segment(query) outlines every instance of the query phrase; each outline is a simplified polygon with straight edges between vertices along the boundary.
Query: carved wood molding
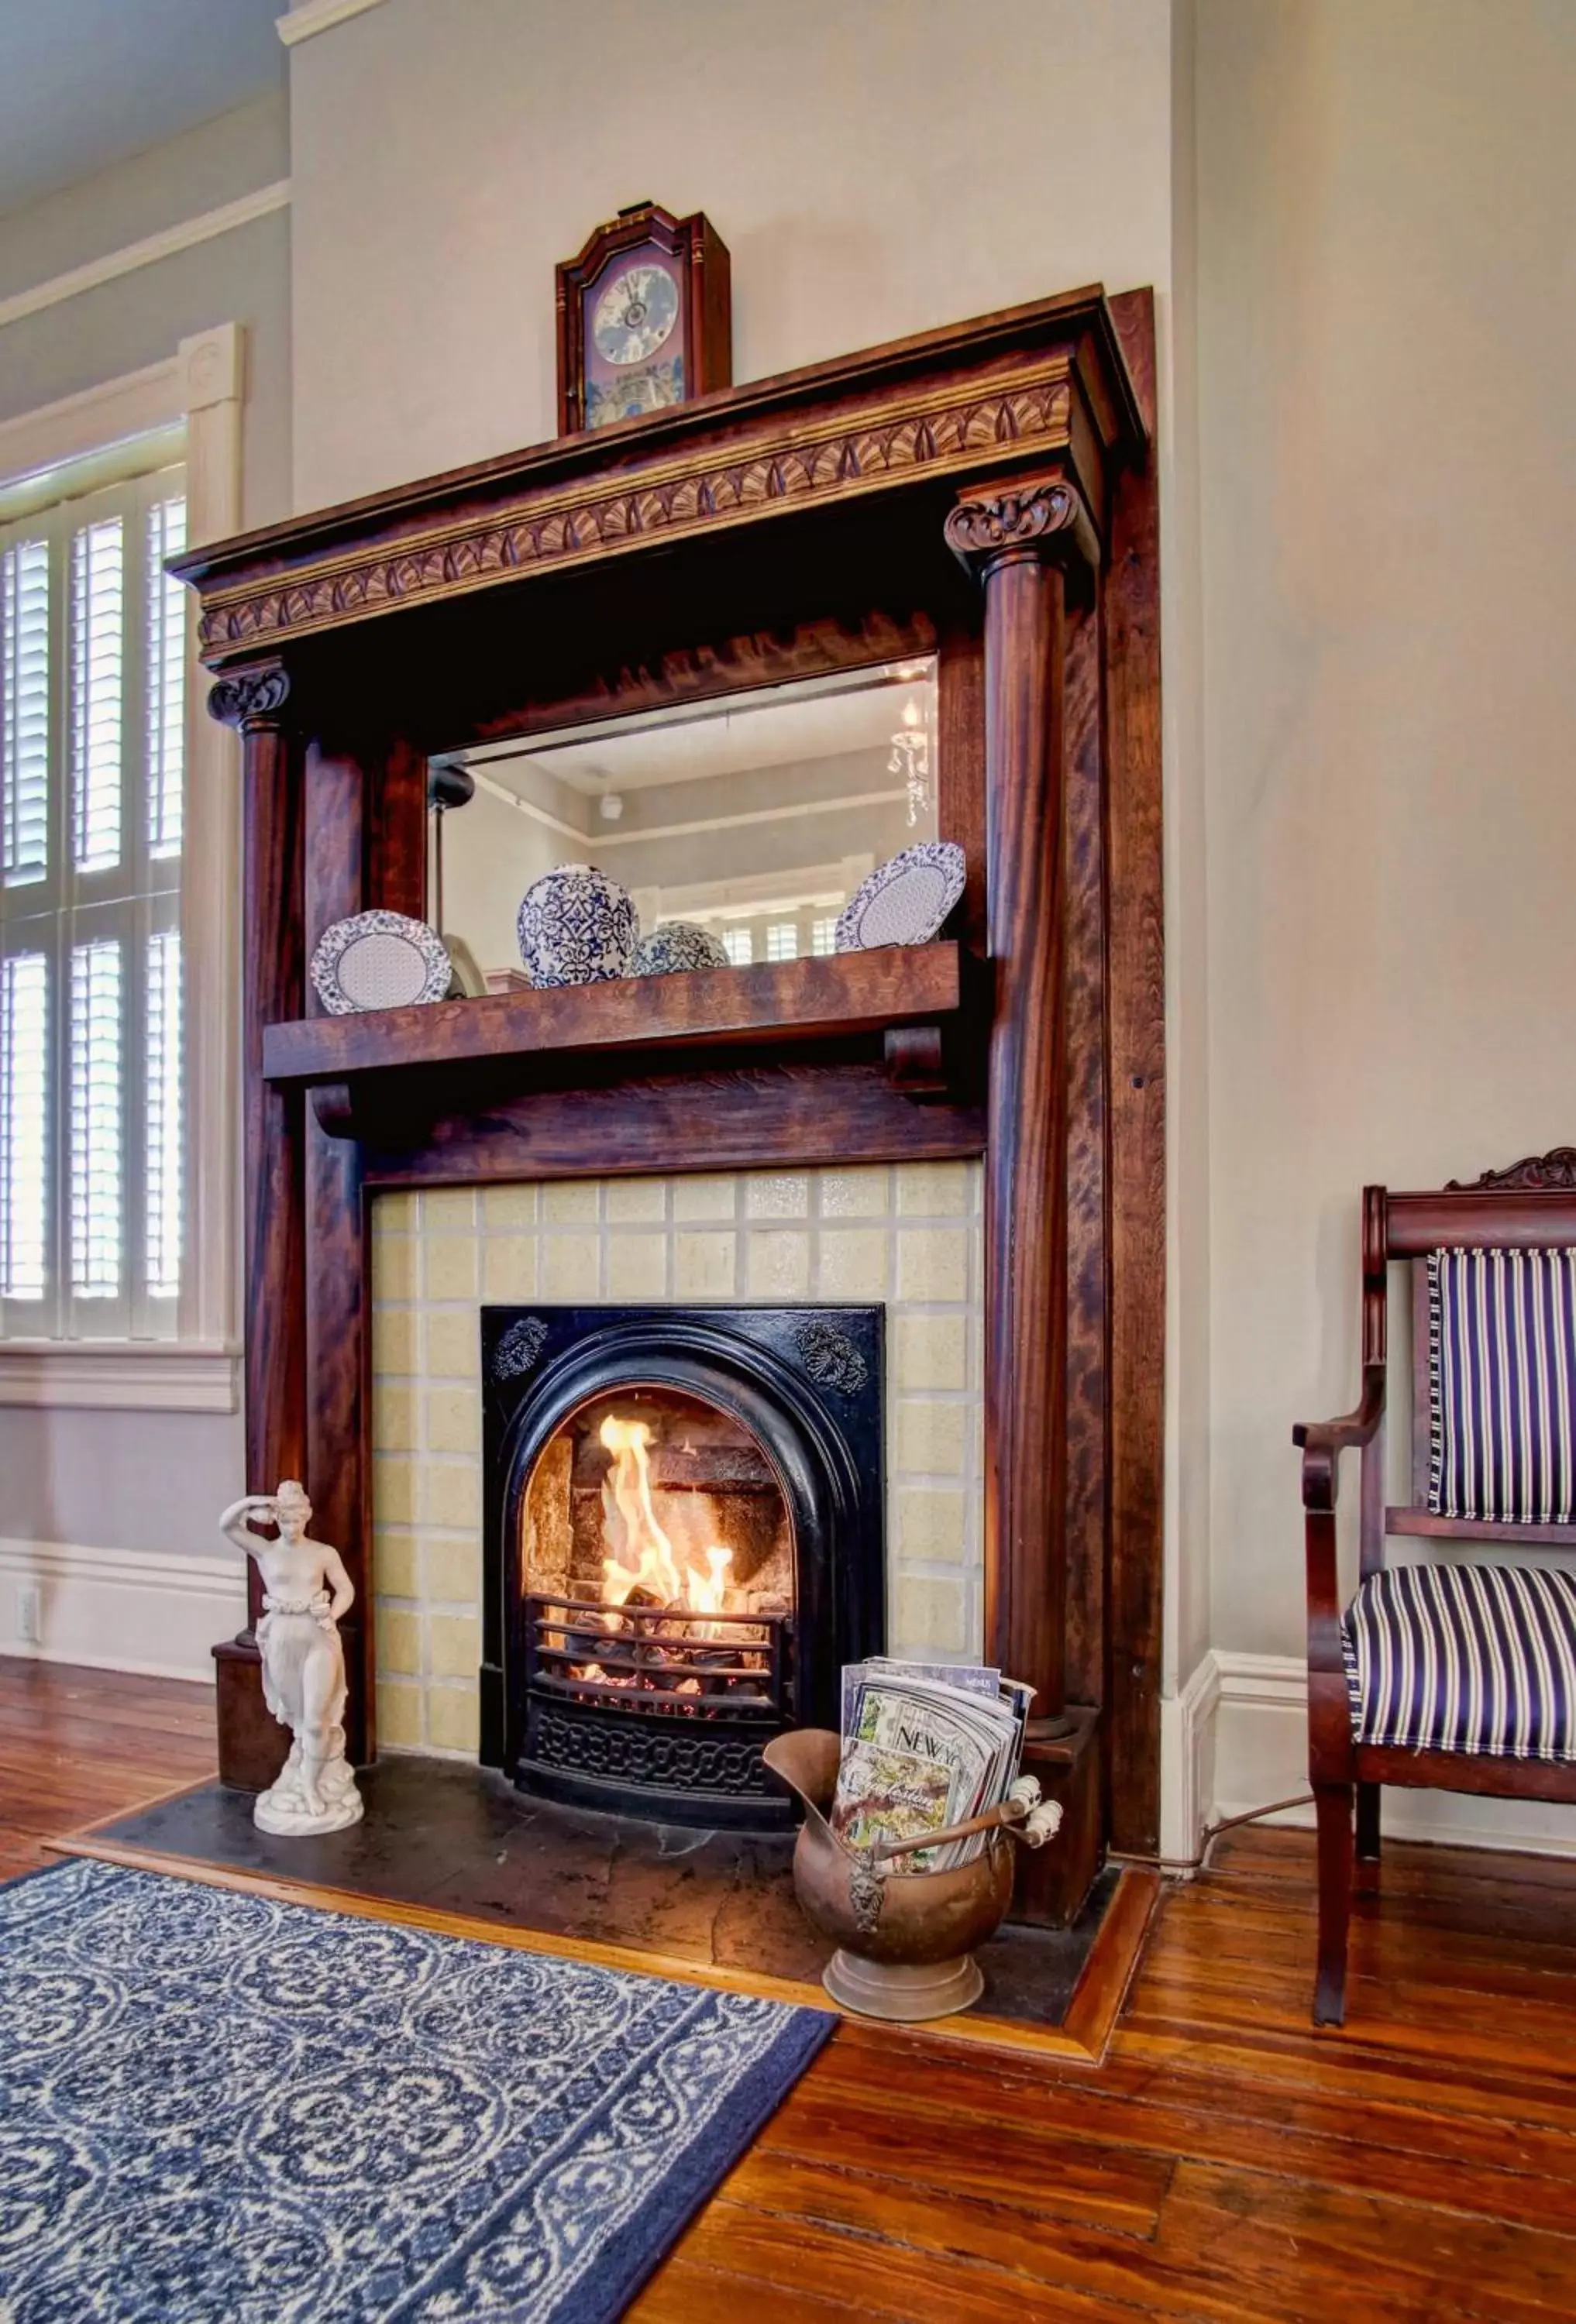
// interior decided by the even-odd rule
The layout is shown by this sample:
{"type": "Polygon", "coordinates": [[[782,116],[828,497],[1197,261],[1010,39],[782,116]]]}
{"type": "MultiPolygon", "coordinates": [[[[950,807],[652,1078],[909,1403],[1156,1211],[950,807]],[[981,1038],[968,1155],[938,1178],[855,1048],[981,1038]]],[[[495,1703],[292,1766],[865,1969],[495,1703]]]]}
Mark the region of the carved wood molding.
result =
{"type": "Polygon", "coordinates": [[[1542,1157],[1527,1157],[1503,1169],[1486,1171],[1474,1182],[1447,1181],[1447,1191],[1528,1191],[1576,1192],[1576,1146],[1556,1147],[1542,1157]]]}
{"type": "Polygon", "coordinates": [[[280,715],[290,693],[290,676],[281,663],[271,660],[220,679],[209,690],[207,706],[211,718],[245,732],[280,724],[280,715]]]}
{"type": "Polygon", "coordinates": [[[1099,567],[1100,549],[1094,525],[1080,493],[1064,478],[1014,484],[992,494],[961,497],[944,522],[945,542],[966,569],[982,576],[1004,558],[1024,556],[1081,559],[1092,568],[1099,567]]]}
{"type": "Polygon", "coordinates": [[[977,468],[982,460],[1064,449],[1069,446],[1073,394],[1064,355],[988,385],[961,383],[895,400],[816,428],[788,427],[748,445],[716,447],[626,473],[621,483],[542,489],[459,522],[206,595],[198,634],[204,656],[219,656],[252,643],[298,638],[412,604],[431,603],[515,578],[640,548],[653,539],[687,539],[815,504],[834,503],[935,475],[977,468]]]}

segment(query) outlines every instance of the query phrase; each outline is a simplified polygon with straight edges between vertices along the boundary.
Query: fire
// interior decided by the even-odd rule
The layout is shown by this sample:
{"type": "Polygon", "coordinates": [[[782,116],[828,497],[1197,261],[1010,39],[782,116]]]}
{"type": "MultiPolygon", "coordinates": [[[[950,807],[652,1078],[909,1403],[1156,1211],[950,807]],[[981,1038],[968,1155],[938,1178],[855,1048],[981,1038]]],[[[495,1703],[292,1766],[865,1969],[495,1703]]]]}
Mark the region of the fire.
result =
{"type": "Polygon", "coordinates": [[[655,1514],[648,1452],[652,1434],[647,1423],[608,1415],[601,1424],[600,1441],[614,1460],[604,1486],[604,1531],[612,1548],[604,1560],[603,1598],[611,1606],[622,1606],[638,1588],[661,1606],[684,1606],[702,1616],[724,1612],[733,1550],[714,1544],[704,1549],[705,1571],[679,1554],[655,1514]]]}

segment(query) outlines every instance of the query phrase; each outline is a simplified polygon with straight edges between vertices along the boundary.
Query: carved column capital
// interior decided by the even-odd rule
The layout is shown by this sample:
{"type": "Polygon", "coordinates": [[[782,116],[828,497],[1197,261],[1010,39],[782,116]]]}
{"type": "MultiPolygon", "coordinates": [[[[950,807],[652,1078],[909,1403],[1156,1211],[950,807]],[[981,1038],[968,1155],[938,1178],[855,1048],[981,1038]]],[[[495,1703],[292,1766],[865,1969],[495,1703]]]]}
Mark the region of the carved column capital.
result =
{"type": "Polygon", "coordinates": [[[281,662],[270,662],[239,670],[217,680],[209,690],[207,706],[211,716],[244,733],[281,724],[281,714],[290,692],[290,676],[281,662]]]}
{"type": "Polygon", "coordinates": [[[972,493],[960,498],[944,521],[945,542],[966,568],[982,577],[1001,562],[1027,558],[1062,563],[1076,559],[1097,570],[1100,559],[1098,536],[1086,505],[1074,485],[1061,478],[1011,484],[991,494],[972,493]]]}

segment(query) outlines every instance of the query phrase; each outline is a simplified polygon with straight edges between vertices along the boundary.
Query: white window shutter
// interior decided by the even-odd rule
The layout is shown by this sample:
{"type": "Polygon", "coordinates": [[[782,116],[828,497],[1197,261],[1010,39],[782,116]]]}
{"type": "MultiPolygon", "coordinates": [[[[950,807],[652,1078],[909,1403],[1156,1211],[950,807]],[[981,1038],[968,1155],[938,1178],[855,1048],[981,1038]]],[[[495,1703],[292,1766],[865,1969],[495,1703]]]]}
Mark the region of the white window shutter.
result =
{"type": "Polygon", "coordinates": [[[49,1178],[51,1162],[49,980],[46,954],[38,951],[14,954],[0,961],[0,1299],[41,1303],[48,1294],[49,1178]]]}
{"type": "Polygon", "coordinates": [[[146,1289],[152,1298],[173,1298],[179,1296],[183,1231],[182,1002],[180,932],[169,928],[150,937],[147,951],[143,1066],[146,1289]]]}
{"type": "Polygon", "coordinates": [[[173,1338],[179,1333],[187,1208],[180,885],[185,816],[188,613],[185,592],[163,569],[187,538],[182,471],[168,467],[57,505],[0,533],[0,1334],[47,1339],[173,1338]]]}
{"type": "Polygon", "coordinates": [[[185,498],[176,495],[157,500],[147,512],[147,618],[145,649],[147,845],[152,858],[163,859],[180,855],[183,832],[184,740],[187,593],[182,585],[164,570],[164,560],[185,548],[185,498]]]}
{"type": "Polygon", "coordinates": [[[70,1286],[78,1299],[117,1298],[122,1287],[124,1176],[122,943],[107,937],[72,946],[70,1001],[69,1203],[70,1286]]]}
{"type": "Polygon", "coordinates": [[[71,776],[73,859],[78,872],[97,872],[118,864],[122,850],[122,766],[124,713],[124,523],[118,513],[84,524],[76,530],[71,542],[70,668],[71,776]]]}
{"type": "Polygon", "coordinates": [[[34,884],[45,878],[48,868],[50,770],[50,547],[46,538],[16,540],[0,555],[0,824],[3,827],[3,874],[6,888],[34,884]]]}

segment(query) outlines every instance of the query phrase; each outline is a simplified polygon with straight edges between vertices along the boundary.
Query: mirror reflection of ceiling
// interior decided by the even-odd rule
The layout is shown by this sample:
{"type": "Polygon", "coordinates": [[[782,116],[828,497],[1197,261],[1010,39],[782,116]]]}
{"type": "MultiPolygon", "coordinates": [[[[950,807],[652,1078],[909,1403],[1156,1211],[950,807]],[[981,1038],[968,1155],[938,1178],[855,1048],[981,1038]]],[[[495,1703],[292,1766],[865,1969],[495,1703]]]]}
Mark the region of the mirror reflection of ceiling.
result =
{"type": "Polygon", "coordinates": [[[530,744],[496,744],[463,754],[463,762],[522,798],[540,798],[540,778],[547,777],[587,798],[772,768],[795,768],[857,753],[889,751],[895,729],[902,724],[905,700],[912,700],[920,724],[928,724],[927,693],[933,679],[934,663],[924,661],[885,666],[852,680],[845,676],[687,707],[682,711],[606,723],[576,739],[548,737],[530,744]]]}
{"type": "Polygon", "coordinates": [[[450,755],[475,779],[471,804],[443,817],[443,933],[465,940],[484,978],[508,971],[518,954],[514,924],[521,896],[536,879],[564,862],[590,862],[629,889],[644,931],[677,918],[706,925],[737,964],[833,950],[836,916],[862,880],[895,853],[935,833],[936,665],[934,656],[611,719],[450,755]]]}

